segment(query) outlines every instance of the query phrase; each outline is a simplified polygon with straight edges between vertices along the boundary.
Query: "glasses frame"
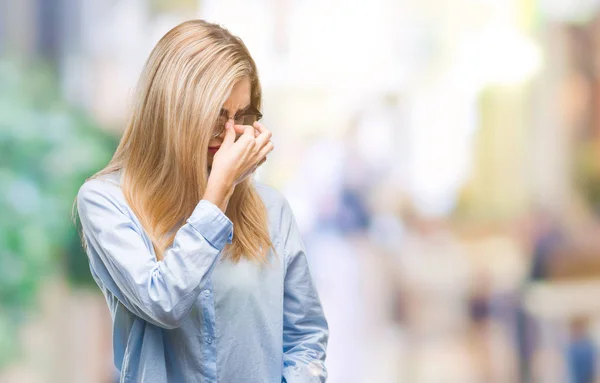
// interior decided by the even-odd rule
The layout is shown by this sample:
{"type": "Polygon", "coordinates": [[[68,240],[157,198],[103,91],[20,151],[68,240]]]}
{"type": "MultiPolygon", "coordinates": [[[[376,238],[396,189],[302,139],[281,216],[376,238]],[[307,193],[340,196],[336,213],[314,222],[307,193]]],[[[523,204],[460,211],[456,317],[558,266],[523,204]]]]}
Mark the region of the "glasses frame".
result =
{"type": "MultiPolygon", "coordinates": [[[[219,123],[219,120],[217,120],[216,126],[218,126],[218,133],[213,133],[212,138],[217,138],[222,134],[225,129],[226,124],[230,119],[234,119],[235,124],[240,125],[237,121],[242,121],[247,116],[256,116],[256,121],[261,120],[263,116],[261,112],[256,108],[254,106],[250,106],[246,112],[241,115],[237,116],[231,116],[226,119],[224,123],[219,123]]],[[[219,119],[222,117],[224,116],[220,116],[219,119]]]]}

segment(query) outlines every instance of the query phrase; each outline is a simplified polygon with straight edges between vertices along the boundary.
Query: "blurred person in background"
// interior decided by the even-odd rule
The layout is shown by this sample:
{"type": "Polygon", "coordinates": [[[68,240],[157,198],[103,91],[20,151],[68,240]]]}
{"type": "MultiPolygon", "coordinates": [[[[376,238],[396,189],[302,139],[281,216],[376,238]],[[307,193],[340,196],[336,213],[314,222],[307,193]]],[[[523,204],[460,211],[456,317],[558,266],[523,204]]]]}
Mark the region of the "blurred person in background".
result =
{"type": "Polygon", "coordinates": [[[569,372],[573,383],[594,383],[596,380],[596,365],[597,355],[596,346],[590,332],[589,317],[580,317],[573,320],[570,325],[570,341],[567,347],[567,361],[569,368],[569,372]]]}
{"type": "Polygon", "coordinates": [[[320,382],[326,379],[325,361],[328,327],[306,259],[304,245],[289,203],[281,193],[253,180],[253,173],[273,149],[270,132],[260,123],[261,89],[256,66],[244,43],[221,26],[198,20],[181,23],[165,35],[153,50],[142,73],[129,122],[111,162],[81,187],[76,201],[92,275],[105,296],[112,316],[114,361],[121,374],[121,381],[150,382],[320,382]]]}

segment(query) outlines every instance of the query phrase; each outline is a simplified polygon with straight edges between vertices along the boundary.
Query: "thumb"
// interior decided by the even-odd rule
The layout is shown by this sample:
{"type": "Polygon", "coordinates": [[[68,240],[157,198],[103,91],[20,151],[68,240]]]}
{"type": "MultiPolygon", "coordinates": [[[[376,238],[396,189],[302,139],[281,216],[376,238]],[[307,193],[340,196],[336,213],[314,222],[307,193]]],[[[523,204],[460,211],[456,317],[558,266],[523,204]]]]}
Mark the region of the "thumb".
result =
{"type": "Polygon", "coordinates": [[[225,134],[224,139],[222,145],[223,146],[229,147],[230,146],[234,143],[235,139],[235,131],[233,127],[233,123],[229,120],[228,120],[225,126],[225,134]]]}

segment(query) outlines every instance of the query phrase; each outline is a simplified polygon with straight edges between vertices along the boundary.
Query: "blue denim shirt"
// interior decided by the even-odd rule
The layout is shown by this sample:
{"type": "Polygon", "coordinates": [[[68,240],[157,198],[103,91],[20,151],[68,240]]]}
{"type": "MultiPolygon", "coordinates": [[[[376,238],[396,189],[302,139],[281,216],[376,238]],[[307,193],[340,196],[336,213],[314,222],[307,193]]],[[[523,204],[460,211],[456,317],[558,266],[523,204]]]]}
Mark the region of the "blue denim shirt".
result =
{"type": "Polygon", "coordinates": [[[123,196],[120,186],[120,171],[89,180],[80,189],[78,195],[78,211],[86,241],[91,273],[106,298],[113,322],[114,363],[121,373],[121,382],[221,382],[268,383],[325,382],[327,375],[325,361],[328,327],[307,263],[304,247],[294,216],[286,199],[275,189],[259,183],[253,183],[267,207],[270,236],[279,256],[270,251],[268,265],[261,265],[245,260],[234,263],[220,255],[226,243],[231,243],[234,233],[233,224],[219,208],[207,200],[201,200],[183,226],[178,230],[173,245],[168,248],[162,261],[156,261],[153,246],[123,196]]]}

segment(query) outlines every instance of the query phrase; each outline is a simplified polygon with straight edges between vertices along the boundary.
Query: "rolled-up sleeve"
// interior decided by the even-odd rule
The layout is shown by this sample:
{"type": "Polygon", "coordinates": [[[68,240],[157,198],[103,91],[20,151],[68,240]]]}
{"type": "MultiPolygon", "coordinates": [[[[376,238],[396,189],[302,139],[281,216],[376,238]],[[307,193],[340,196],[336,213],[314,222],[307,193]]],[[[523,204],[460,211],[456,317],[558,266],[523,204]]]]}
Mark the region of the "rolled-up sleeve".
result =
{"type": "Polygon", "coordinates": [[[325,382],[327,377],[327,371],[325,365],[326,350],[329,332],[328,326],[316,288],[310,272],[305,252],[305,247],[302,240],[294,217],[288,202],[284,200],[283,204],[282,225],[285,240],[284,244],[286,263],[286,268],[284,284],[284,319],[283,348],[284,354],[283,377],[282,381],[292,383],[325,382]]]}
{"type": "Polygon", "coordinates": [[[112,294],[129,310],[136,315],[158,326],[169,329],[179,327],[182,319],[190,310],[216,262],[221,251],[226,243],[231,243],[233,236],[233,224],[219,208],[207,200],[201,200],[185,223],[177,232],[172,245],[165,252],[163,260],[157,261],[142,233],[115,196],[114,187],[96,179],[86,182],[80,189],[77,198],[78,212],[87,246],[87,252],[93,273],[112,294]]]}

